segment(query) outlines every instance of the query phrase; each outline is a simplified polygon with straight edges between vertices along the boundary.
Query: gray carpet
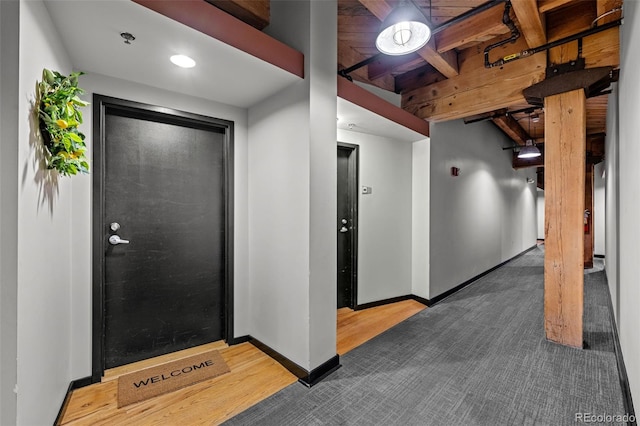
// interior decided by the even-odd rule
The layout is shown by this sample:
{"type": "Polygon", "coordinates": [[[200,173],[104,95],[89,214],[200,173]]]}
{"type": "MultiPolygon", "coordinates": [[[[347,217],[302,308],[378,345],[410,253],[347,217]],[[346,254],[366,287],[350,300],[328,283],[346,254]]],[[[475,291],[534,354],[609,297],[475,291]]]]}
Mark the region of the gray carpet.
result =
{"type": "Polygon", "coordinates": [[[543,329],[543,249],[538,247],[486,276],[431,308],[427,309],[341,357],[342,368],[311,389],[299,384],[292,385],[228,421],[229,425],[527,425],[576,425],[576,413],[622,415],[624,411],[614,349],[609,310],[609,295],[601,261],[598,268],[585,275],[585,339],[588,349],[581,351],[546,342],[543,329]]]}

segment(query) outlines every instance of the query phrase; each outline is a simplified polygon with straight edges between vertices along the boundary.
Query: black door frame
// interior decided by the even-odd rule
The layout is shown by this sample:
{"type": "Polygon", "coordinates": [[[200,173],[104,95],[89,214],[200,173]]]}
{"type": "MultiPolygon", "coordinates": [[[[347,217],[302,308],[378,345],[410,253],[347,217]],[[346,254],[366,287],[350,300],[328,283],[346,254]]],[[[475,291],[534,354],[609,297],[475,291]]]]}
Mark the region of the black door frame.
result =
{"type": "Polygon", "coordinates": [[[100,382],[105,369],[104,332],[104,302],[105,278],[104,253],[107,235],[104,221],[105,175],[105,117],[107,109],[133,112],[159,122],[196,127],[204,130],[211,129],[224,129],[224,176],[225,228],[224,279],[223,338],[227,341],[233,340],[233,267],[234,191],[233,171],[234,159],[234,122],[181,111],[102,95],[93,94],[93,157],[92,186],[93,190],[92,237],[92,319],[92,383],[100,382]]]}
{"type": "Polygon", "coordinates": [[[351,299],[349,305],[350,309],[355,309],[357,305],[358,279],[358,214],[359,202],[358,198],[359,194],[359,145],[338,142],[336,146],[340,149],[350,150],[348,161],[348,176],[347,183],[350,209],[352,213],[352,226],[350,230],[352,234],[351,243],[351,263],[352,267],[351,282],[351,299]]]}

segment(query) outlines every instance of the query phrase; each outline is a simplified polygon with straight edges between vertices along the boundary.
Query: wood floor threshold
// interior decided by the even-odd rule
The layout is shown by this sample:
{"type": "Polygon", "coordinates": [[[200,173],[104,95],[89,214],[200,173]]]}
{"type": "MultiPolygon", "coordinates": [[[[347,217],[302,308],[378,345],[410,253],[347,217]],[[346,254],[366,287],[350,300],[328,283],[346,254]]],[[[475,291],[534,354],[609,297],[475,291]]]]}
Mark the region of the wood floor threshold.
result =
{"type": "Polygon", "coordinates": [[[123,375],[142,370],[176,360],[199,354],[211,350],[219,350],[230,347],[223,340],[179,351],[164,355],[109,369],[104,372],[101,382],[105,382],[110,380],[114,380],[123,375]]]}
{"type": "Polygon", "coordinates": [[[402,301],[374,307],[362,310],[355,311],[349,308],[344,308],[338,309],[337,318],[337,351],[338,355],[343,355],[421,311],[427,307],[423,304],[412,299],[402,301]]]}

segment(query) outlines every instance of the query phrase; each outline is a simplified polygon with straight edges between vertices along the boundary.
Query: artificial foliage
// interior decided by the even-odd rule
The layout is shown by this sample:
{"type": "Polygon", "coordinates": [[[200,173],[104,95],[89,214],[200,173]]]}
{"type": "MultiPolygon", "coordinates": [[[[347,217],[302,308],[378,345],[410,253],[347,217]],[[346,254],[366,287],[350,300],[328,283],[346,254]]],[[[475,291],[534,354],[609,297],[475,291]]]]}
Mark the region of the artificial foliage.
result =
{"type": "Polygon", "coordinates": [[[85,92],[78,85],[78,77],[84,73],[76,72],[65,76],[56,71],[43,69],[42,81],[38,84],[39,94],[39,111],[40,127],[46,152],[46,168],[54,169],[64,176],[75,175],[79,172],[88,173],[89,165],[85,155],[86,147],[84,134],[77,129],[82,122],[82,113],[79,109],[89,104],[77,97],[85,92]]]}

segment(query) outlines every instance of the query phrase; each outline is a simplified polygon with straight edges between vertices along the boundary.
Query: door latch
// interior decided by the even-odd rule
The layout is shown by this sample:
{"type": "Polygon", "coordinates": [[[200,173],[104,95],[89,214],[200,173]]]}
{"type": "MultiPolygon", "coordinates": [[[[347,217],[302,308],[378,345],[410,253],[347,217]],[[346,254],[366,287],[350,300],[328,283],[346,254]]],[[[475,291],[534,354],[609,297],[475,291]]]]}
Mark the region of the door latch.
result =
{"type": "Polygon", "coordinates": [[[111,245],[128,244],[130,243],[129,240],[125,240],[120,238],[120,236],[116,235],[111,235],[108,240],[111,245]]]}

